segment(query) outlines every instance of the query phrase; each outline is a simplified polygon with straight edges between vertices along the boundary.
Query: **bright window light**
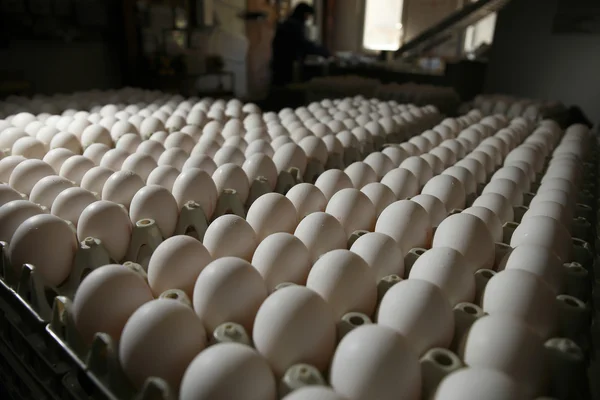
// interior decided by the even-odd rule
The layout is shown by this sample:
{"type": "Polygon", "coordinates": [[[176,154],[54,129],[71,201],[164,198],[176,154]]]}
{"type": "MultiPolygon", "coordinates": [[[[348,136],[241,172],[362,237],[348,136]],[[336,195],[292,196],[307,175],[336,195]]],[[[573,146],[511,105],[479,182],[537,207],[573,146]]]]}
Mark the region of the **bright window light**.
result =
{"type": "Polygon", "coordinates": [[[363,47],[368,50],[395,51],[399,49],[401,43],[402,25],[402,13],[404,0],[366,0],[364,28],[363,35],[363,47]]]}
{"type": "Polygon", "coordinates": [[[483,19],[468,27],[465,33],[464,47],[464,51],[468,53],[475,51],[480,46],[485,43],[490,45],[493,41],[493,39],[497,16],[496,13],[492,13],[483,19]]]}

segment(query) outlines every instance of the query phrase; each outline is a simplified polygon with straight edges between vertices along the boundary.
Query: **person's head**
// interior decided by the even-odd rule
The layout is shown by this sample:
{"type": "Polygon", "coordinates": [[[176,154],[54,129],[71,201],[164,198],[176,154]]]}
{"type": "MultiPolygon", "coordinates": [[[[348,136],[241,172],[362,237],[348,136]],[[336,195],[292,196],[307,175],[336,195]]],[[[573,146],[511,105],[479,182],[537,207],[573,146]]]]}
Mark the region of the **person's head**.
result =
{"type": "Polygon", "coordinates": [[[313,7],[308,4],[309,3],[303,2],[299,2],[295,7],[291,15],[292,18],[298,19],[302,21],[306,21],[313,16],[315,12],[313,7]]]}

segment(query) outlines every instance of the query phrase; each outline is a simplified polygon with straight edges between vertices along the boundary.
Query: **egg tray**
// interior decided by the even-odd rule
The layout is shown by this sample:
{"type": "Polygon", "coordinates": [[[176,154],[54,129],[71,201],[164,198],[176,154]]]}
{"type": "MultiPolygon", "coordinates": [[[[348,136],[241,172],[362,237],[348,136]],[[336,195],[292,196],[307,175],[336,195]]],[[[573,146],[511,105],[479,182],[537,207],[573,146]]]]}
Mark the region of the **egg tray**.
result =
{"type": "MultiPolygon", "coordinates": [[[[19,398],[60,399],[117,399],[126,398],[147,399],[172,399],[173,393],[165,382],[157,378],[150,378],[140,392],[135,393],[120,373],[115,344],[107,334],[98,333],[88,353],[78,343],[69,311],[70,299],[80,280],[89,269],[111,262],[100,242],[90,237],[82,242],[72,280],[58,292],[68,296],[56,296],[57,290],[46,286],[37,276],[33,266],[25,265],[19,277],[12,276],[6,255],[4,243],[0,243],[0,322],[2,326],[0,333],[0,378],[9,385],[7,389],[19,398]]],[[[556,354],[560,378],[554,383],[564,388],[557,391],[573,390],[573,384],[565,381],[564,375],[571,380],[585,378],[585,367],[597,358],[596,350],[600,337],[597,313],[600,307],[600,257],[592,249],[600,244],[597,226],[596,183],[597,161],[594,154],[593,162],[585,164],[585,185],[580,193],[573,222],[574,234],[574,261],[565,265],[567,272],[567,295],[558,296],[561,335],[571,340],[547,344],[556,354]],[[569,351],[589,355],[581,358],[564,359],[569,351]],[[594,321],[588,332],[590,318],[594,321]],[[590,309],[594,309],[594,315],[590,315],[590,309]]],[[[162,240],[153,220],[141,220],[134,229],[134,244],[128,253],[135,262],[149,255],[162,240]],[[140,251],[146,245],[146,254],[140,251]]],[[[460,361],[450,350],[433,349],[421,359],[422,367],[432,371],[424,377],[444,376],[461,366],[460,361]],[[436,354],[446,356],[446,362],[436,361],[436,354]],[[443,366],[450,359],[450,364],[443,366]]],[[[201,208],[189,203],[183,208],[178,228],[179,233],[195,231],[197,236],[202,236],[208,224],[201,208]]],[[[454,310],[457,327],[456,337],[467,330],[478,317],[485,314],[476,304],[460,303],[454,310]]],[[[237,213],[244,217],[245,209],[233,191],[226,191],[219,199],[218,214],[237,213]]],[[[504,224],[504,241],[496,244],[498,261],[507,249],[510,238],[527,207],[519,206],[514,208],[516,221],[504,224]]],[[[361,315],[347,315],[338,327],[338,334],[342,336],[358,325],[353,318],[369,318],[361,315]]],[[[480,270],[476,274],[478,298],[495,272],[491,270],[480,270]]],[[[388,276],[381,281],[378,290],[380,300],[386,290],[402,279],[397,276],[388,276]]],[[[411,249],[405,260],[406,274],[425,249],[411,249]]],[[[292,185],[302,180],[297,171],[291,170],[280,177],[283,183],[292,185]]],[[[587,384],[576,385],[582,392],[571,398],[588,399],[587,384]]],[[[131,261],[127,266],[145,274],[144,267],[131,261]]],[[[319,374],[312,374],[305,384],[319,383],[319,374]]],[[[349,245],[362,234],[367,232],[357,232],[350,238],[349,245]]],[[[525,205],[532,199],[533,192],[525,195],[525,205]]],[[[456,349],[458,343],[453,343],[451,349],[456,349]]],[[[258,187],[256,195],[262,194],[258,187]]]]}
{"type": "MultiPolygon", "coordinates": [[[[14,291],[4,280],[0,280],[0,303],[4,328],[0,337],[0,352],[4,357],[4,369],[18,376],[11,381],[25,383],[13,387],[14,391],[26,397],[57,399],[116,399],[133,397],[134,393],[120,372],[114,343],[108,335],[98,333],[87,355],[83,356],[83,347],[78,344],[69,312],[70,300],[64,296],[54,297],[50,318],[42,318],[36,311],[36,303],[51,300],[40,298],[45,295],[54,296],[36,277],[34,267],[26,265],[14,291]],[[114,388],[122,389],[115,393],[114,388]]],[[[594,258],[590,244],[582,239],[574,238],[575,260],[567,266],[567,293],[585,300],[589,300],[589,275],[598,276],[600,264],[594,258]]],[[[592,345],[591,337],[581,329],[589,321],[586,304],[568,295],[563,295],[557,300],[563,304],[561,334],[578,344],[574,347],[584,349],[587,354],[592,345]]],[[[451,351],[443,349],[433,349],[421,359],[422,367],[431,372],[423,374],[431,380],[440,375],[444,376],[461,366],[461,362],[451,351]]],[[[593,238],[595,227],[589,222],[595,219],[591,205],[594,200],[589,187],[581,193],[574,225],[586,238],[593,238]]],[[[478,317],[484,315],[483,310],[474,304],[460,303],[454,310],[457,323],[457,333],[466,331],[478,317]]],[[[148,379],[143,389],[134,397],[142,399],[151,398],[170,399],[174,396],[162,379],[148,379]]],[[[338,328],[341,336],[363,322],[357,323],[354,318],[369,318],[352,312],[357,315],[347,315],[338,328]]],[[[480,270],[476,275],[478,298],[495,272],[491,270],[480,270]]],[[[497,252],[500,259],[518,222],[504,224],[504,243],[497,243],[497,252]]],[[[380,300],[386,290],[402,279],[395,275],[383,279],[378,288],[380,300]]],[[[572,370],[567,376],[574,380],[573,371],[577,371],[579,378],[586,375],[580,362],[570,366],[559,356],[561,372],[567,364],[572,370]]],[[[425,249],[412,249],[405,258],[407,272],[425,249]]],[[[95,259],[90,249],[102,250],[98,243],[84,242],[81,251],[88,254],[88,260],[95,259]]],[[[318,372],[312,371],[306,379],[308,384],[320,383],[322,379],[318,372]]],[[[3,276],[10,270],[3,250],[1,251],[3,276]]],[[[151,223],[138,228],[138,236],[156,226],[151,223]]],[[[553,344],[558,355],[569,342],[558,342],[553,344]]],[[[514,207],[517,222],[527,207],[514,207]]],[[[600,299],[597,289],[592,302],[597,310],[600,299]]],[[[367,233],[358,231],[350,238],[349,245],[362,234],[367,233]]],[[[144,273],[140,264],[127,265],[144,273]]],[[[534,195],[530,194],[525,197],[525,205],[534,195]]],[[[105,262],[96,255],[96,262],[100,264],[105,262]]],[[[575,398],[589,398],[584,393],[575,398]]],[[[458,343],[453,343],[451,349],[456,349],[458,343]]],[[[562,386],[573,387],[563,381],[562,386]]]]}

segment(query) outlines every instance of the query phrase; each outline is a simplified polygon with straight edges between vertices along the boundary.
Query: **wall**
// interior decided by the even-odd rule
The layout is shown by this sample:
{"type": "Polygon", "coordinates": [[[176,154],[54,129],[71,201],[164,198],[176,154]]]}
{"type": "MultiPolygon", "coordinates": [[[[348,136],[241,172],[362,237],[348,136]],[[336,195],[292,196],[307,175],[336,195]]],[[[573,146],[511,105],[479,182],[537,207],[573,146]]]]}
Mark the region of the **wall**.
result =
{"type": "Polygon", "coordinates": [[[362,19],[364,19],[364,14],[365,0],[336,0],[333,4],[333,12],[332,27],[330,41],[330,51],[335,52],[341,52],[345,51],[358,52],[362,51],[362,19]]]}
{"type": "Polygon", "coordinates": [[[413,38],[461,7],[463,0],[404,0],[404,35],[403,39],[405,42],[413,38]]]}
{"type": "Polygon", "coordinates": [[[579,105],[593,122],[600,123],[600,80],[598,76],[600,69],[600,35],[570,34],[552,35],[552,24],[558,0],[513,0],[499,15],[485,88],[487,93],[504,93],[534,98],[560,100],[567,105],[579,105]]]}
{"type": "Polygon", "coordinates": [[[93,42],[74,42],[70,43],[42,41],[14,41],[10,48],[0,50],[0,77],[4,70],[8,73],[15,72],[31,83],[32,93],[40,93],[71,92],[81,90],[115,88],[121,86],[122,79],[120,70],[121,66],[118,52],[106,42],[101,41],[93,42]]]}

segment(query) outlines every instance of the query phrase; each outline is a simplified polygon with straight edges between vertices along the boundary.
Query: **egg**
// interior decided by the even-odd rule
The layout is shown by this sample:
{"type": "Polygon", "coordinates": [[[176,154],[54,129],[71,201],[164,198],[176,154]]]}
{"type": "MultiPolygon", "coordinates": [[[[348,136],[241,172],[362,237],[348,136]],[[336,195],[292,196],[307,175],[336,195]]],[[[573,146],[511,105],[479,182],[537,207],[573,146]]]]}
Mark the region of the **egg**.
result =
{"type": "Polygon", "coordinates": [[[206,231],[203,242],[209,252],[214,259],[227,256],[238,257],[250,261],[258,243],[257,235],[251,225],[242,218],[236,215],[228,214],[219,217],[212,222],[206,231]]]}
{"type": "Polygon", "coordinates": [[[315,399],[324,400],[344,400],[344,398],[339,395],[333,390],[327,387],[318,385],[309,385],[297,389],[292,392],[284,397],[283,396],[283,400],[311,400],[315,399]]]}
{"type": "Polygon", "coordinates": [[[44,161],[35,159],[28,159],[19,163],[13,169],[8,180],[9,185],[18,192],[29,195],[37,182],[46,176],[55,175],[53,168],[44,161]]]}
{"type": "Polygon", "coordinates": [[[219,398],[233,400],[277,400],[277,387],[275,378],[267,362],[251,347],[236,343],[220,343],[205,350],[195,357],[188,367],[183,377],[179,394],[180,400],[206,400],[219,398]],[[233,380],[236,384],[232,385],[233,380]]]}
{"type": "Polygon", "coordinates": [[[128,133],[138,133],[137,128],[131,123],[127,121],[117,121],[110,129],[110,135],[114,142],[116,142],[124,135],[128,133]]]}
{"type": "Polygon", "coordinates": [[[76,154],[82,154],[82,148],[78,138],[73,134],[66,132],[60,132],[54,135],[50,143],[49,148],[51,149],[64,148],[69,150],[76,154]]]}
{"type": "Polygon", "coordinates": [[[241,167],[235,164],[224,164],[215,171],[212,177],[217,189],[217,191],[220,195],[225,189],[234,189],[242,204],[245,204],[250,192],[250,187],[247,175],[241,167]]]}
{"type": "Polygon", "coordinates": [[[317,179],[315,185],[323,194],[328,201],[334,194],[342,189],[347,188],[352,188],[353,184],[348,175],[341,170],[337,169],[331,169],[322,173],[317,179]]]}
{"type": "Polygon", "coordinates": [[[375,232],[383,233],[388,235],[394,239],[402,250],[402,254],[405,255],[413,248],[417,247],[424,248],[428,248],[431,242],[432,232],[432,228],[429,216],[423,207],[416,203],[409,200],[400,200],[393,203],[384,210],[378,218],[375,227],[375,232]]]}
{"type": "Polygon", "coordinates": [[[426,138],[421,135],[413,137],[409,139],[409,143],[413,144],[419,149],[419,153],[422,154],[427,152],[433,148],[432,142],[426,138]]]}
{"type": "Polygon", "coordinates": [[[389,172],[381,179],[381,183],[389,187],[394,193],[397,199],[400,200],[406,199],[417,195],[419,191],[419,179],[410,171],[404,168],[398,168],[393,169],[389,172]]]}
{"type": "Polygon", "coordinates": [[[332,250],[346,248],[347,240],[347,236],[343,227],[335,217],[323,212],[314,212],[302,219],[296,228],[294,235],[300,239],[306,246],[310,253],[312,263],[324,254],[332,250]]]}
{"type": "Polygon", "coordinates": [[[382,150],[382,153],[389,157],[393,164],[397,167],[406,159],[410,156],[405,150],[397,146],[388,146],[382,150]]]}
{"type": "Polygon", "coordinates": [[[171,148],[167,149],[162,153],[157,162],[157,165],[166,165],[174,167],[181,171],[184,165],[188,158],[188,153],[181,149],[177,148],[171,148]]]}
{"type": "Polygon", "coordinates": [[[16,141],[22,138],[30,137],[24,130],[17,127],[10,127],[0,132],[0,149],[8,149],[12,148],[16,141]]]}
{"type": "Polygon", "coordinates": [[[19,195],[19,198],[8,202],[0,206],[0,241],[10,243],[15,232],[22,223],[33,216],[47,213],[47,209],[44,209],[39,205],[26,200],[21,199],[19,195]]]}
{"type": "Polygon", "coordinates": [[[77,227],[77,235],[80,242],[89,237],[95,238],[100,240],[110,256],[112,260],[119,261],[123,260],[125,256],[130,243],[131,238],[132,226],[126,210],[118,204],[110,201],[102,200],[90,204],[81,212],[77,227]]]}
{"type": "Polygon", "coordinates": [[[443,174],[434,177],[426,183],[421,192],[423,194],[427,194],[436,197],[443,202],[447,210],[460,209],[464,208],[466,201],[466,192],[465,187],[462,182],[453,176],[443,174]]]}
{"type": "Polygon", "coordinates": [[[464,256],[467,263],[474,268],[472,272],[482,268],[491,269],[494,263],[495,251],[494,241],[492,235],[484,222],[476,216],[464,213],[460,213],[449,216],[441,222],[436,231],[433,240],[433,247],[450,247],[459,252],[464,256]]]}
{"type": "Polygon", "coordinates": [[[441,173],[444,175],[448,175],[452,176],[460,181],[464,188],[465,192],[468,197],[473,195],[477,193],[477,181],[475,175],[468,169],[464,167],[454,165],[446,169],[441,173]]]}
{"type": "Polygon", "coordinates": [[[24,137],[19,139],[13,144],[12,148],[11,155],[22,156],[26,158],[30,158],[41,159],[45,156],[46,150],[44,144],[40,141],[32,137],[24,137]]]}
{"type": "Polygon", "coordinates": [[[60,169],[59,175],[71,181],[75,182],[76,185],[80,185],[82,179],[86,172],[96,165],[89,159],[83,156],[78,155],[74,155],[65,160],[60,169]]]}
{"type": "Polygon", "coordinates": [[[95,143],[103,144],[109,147],[113,147],[113,140],[110,133],[108,129],[100,125],[88,125],[82,132],[80,136],[81,145],[85,148],[95,143]]]}
{"type": "Polygon", "coordinates": [[[545,362],[543,341],[524,323],[513,317],[506,315],[489,315],[477,319],[470,329],[460,353],[461,357],[469,367],[481,370],[495,370],[506,374],[517,382],[524,390],[527,398],[533,398],[541,394],[544,378],[545,362]]]}
{"type": "Polygon", "coordinates": [[[281,377],[290,366],[300,363],[308,363],[323,372],[328,366],[335,349],[336,341],[336,327],[332,309],[317,293],[305,287],[295,285],[276,290],[261,305],[255,319],[252,335],[256,349],[268,362],[277,377],[281,377]]]}
{"type": "Polygon", "coordinates": [[[0,181],[3,182],[8,183],[8,182],[13,171],[21,162],[26,160],[26,158],[22,156],[7,156],[7,157],[0,159],[0,181]]]}
{"type": "Polygon", "coordinates": [[[550,201],[562,205],[566,210],[573,209],[574,206],[573,201],[573,195],[559,189],[554,189],[544,188],[544,190],[539,190],[535,197],[531,201],[528,208],[536,208],[537,204],[544,203],[550,201]]]}
{"type": "Polygon", "coordinates": [[[561,261],[553,251],[541,246],[528,244],[519,246],[513,249],[503,258],[498,267],[498,270],[511,269],[517,269],[527,271],[535,275],[546,283],[553,291],[556,295],[562,293],[565,283],[565,272],[561,261]]]}
{"type": "Polygon", "coordinates": [[[396,167],[390,158],[384,154],[380,152],[375,152],[370,154],[362,161],[372,167],[376,174],[379,181],[384,176],[390,171],[396,167]]]}
{"type": "Polygon", "coordinates": [[[414,197],[410,198],[410,201],[416,202],[423,207],[428,214],[430,218],[431,226],[435,229],[448,214],[446,207],[442,201],[436,197],[432,195],[426,194],[421,194],[414,197]]]}
{"type": "Polygon", "coordinates": [[[491,210],[485,207],[478,206],[474,206],[466,209],[462,212],[464,213],[473,215],[479,218],[485,223],[493,238],[495,242],[503,242],[503,229],[501,221],[499,217],[491,210]]]}
{"type": "Polygon", "coordinates": [[[35,266],[37,272],[48,285],[57,286],[63,283],[70,274],[78,244],[74,232],[67,222],[53,215],[45,214],[41,214],[30,217],[21,223],[12,236],[8,249],[9,259],[14,269],[20,270],[23,264],[27,263],[35,266]]]}
{"type": "Polygon", "coordinates": [[[206,217],[210,219],[214,212],[218,198],[217,189],[214,182],[206,172],[196,168],[191,168],[178,175],[173,184],[172,192],[173,196],[177,202],[178,208],[181,209],[187,202],[192,201],[196,202],[201,206],[206,217]]]}
{"type": "Polygon", "coordinates": [[[37,131],[37,133],[33,136],[44,144],[47,149],[52,139],[56,134],[60,132],[58,129],[47,125],[45,125],[37,131]]]}
{"type": "Polygon", "coordinates": [[[89,159],[96,165],[100,165],[103,157],[110,149],[109,147],[103,144],[99,143],[94,143],[87,147],[83,153],[83,156],[89,159]]]}
{"type": "Polygon", "coordinates": [[[328,201],[323,194],[315,185],[307,183],[299,183],[291,188],[287,193],[286,196],[292,203],[296,209],[299,221],[303,219],[306,216],[314,212],[324,212],[328,201]]]}
{"type": "Polygon", "coordinates": [[[106,200],[121,204],[128,209],[130,208],[131,202],[136,193],[144,186],[144,182],[142,178],[132,171],[125,170],[115,172],[106,180],[101,193],[102,200],[106,200]]]}
{"type": "Polygon", "coordinates": [[[106,167],[96,166],[87,171],[82,178],[80,186],[82,188],[98,194],[100,198],[102,193],[104,186],[106,182],[114,172],[106,167]]]}
{"type": "Polygon", "coordinates": [[[342,339],[335,352],[330,370],[330,381],[333,389],[338,393],[348,399],[395,399],[400,392],[405,399],[419,399],[421,394],[421,371],[417,356],[406,339],[387,327],[372,324],[359,327],[353,330],[342,339]]]}
{"type": "MultiPolygon", "coordinates": [[[[150,140],[145,140],[136,146],[136,153],[146,154],[151,156],[157,163],[158,161],[165,150],[164,146],[160,143],[156,141],[150,140]]],[[[132,145],[125,146],[127,139],[128,135],[125,135],[117,144],[124,142],[125,143],[117,147],[125,150],[126,146],[128,149],[132,145]]]]}
{"type": "Polygon", "coordinates": [[[369,199],[373,204],[375,208],[376,214],[376,219],[380,215],[383,210],[392,203],[396,201],[396,197],[393,191],[387,186],[381,183],[377,182],[366,184],[361,190],[369,199]]]}
{"type": "Polygon", "coordinates": [[[550,217],[541,215],[539,216],[533,216],[524,220],[515,230],[512,236],[510,243],[511,247],[517,247],[524,244],[538,245],[546,248],[554,252],[560,258],[563,263],[569,262],[572,257],[572,253],[573,249],[571,237],[567,229],[558,221],[550,217]]]}
{"type": "Polygon", "coordinates": [[[276,149],[273,157],[273,161],[277,168],[278,172],[285,171],[289,171],[290,168],[297,168],[302,176],[304,174],[307,163],[307,157],[303,149],[299,146],[293,143],[287,143],[276,149]]]}
{"type": "Polygon", "coordinates": [[[213,157],[214,162],[218,167],[226,164],[231,163],[237,165],[241,167],[245,161],[245,157],[243,151],[234,146],[230,146],[226,145],[218,150],[213,157]]]}
{"type": "Polygon", "coordinates": [[[446,376],[440,383],[433,398],[435,400],[480,400],[484,395],[487,400],[523,400],[527,399],[520,386],[517,382],[502,372],[493,369],[477,368],[462,368],[446,376]]]}
{"type": "Polygon", "coordinates": [[[158,166],[149,174],[145,184],[150,185],[158,185],[163,187],[172,192],[173,185],[180,173],[180,171],[173,167],[169,166],[158,166]]]}
{"type": "Polygon", "coordinates": [[[573,220],[572,210],[556,202],[550,201],[539,201],[534,204],[534,206],[529,208],[529,210],[525,212],[521,220],[521,223],[528,218],[535,216],[548,216],[560,222],[567,230],[571,231],[571,227],[573,220]]]}
{"type": "Polygon", "coordinates": [[[351,181],[355,189],[361,189],[367,184],[379,181],[379,179],[376,173],[372,167],[368,164],[364,162],[355,162],[346,167],[344,171],[351,181]]]}
{"type": "Polygon", "coordinates": [[[520,146],[510,152],[507,156],[504,161],[504,166],[510,166],[514,162],[520,162],[522,161],[532,165],[536,173],[540,172],[543,168],[544,164],[544,158],[542,154],[530,147],[520,146]]]}
{"type": "Polygon", "coordinates": [[[130,154],[124,150],[120,149],[111,149],[103,155],[101,160],[100,165],[116,171],[120,170],[123,163],[127,158],[130,154]]]}
{"type": "Polygon", "coordinates": [[[286,197],[278,193],[268,193],[261,196],[252,204],[247,213],[246,220],[256,233],[259,242],[268,236],[274,233],[281,232],[293,233],[298,223],[297,213],[293,203],[286,197]]]}
{"type": "Polygon", "coordinates": [[[377,291],[374,271],[369,266],[359,255],[348,250],[340,249],[330,251],[322,255],[313,265],[308,276],[306,287],[316,292],[331,305],[336,320],[341,319],[343,315],[349,312],[359,312],[369,315],[373,315],[377,299],[377,291]]]}
{"type": "Polygon", "coordinates": [[[350,250],[364,259],[374,272],[376,281],[378,281],[387,276],[392,275],[404,276],[404,257],[397,243],[390,236],[380,233],[374,232],[370,232],[359,237],[352,245],[350,250]]]}
{"type": "Polygon", "coordinates": [[[34,186],[31,191],[29,198],[30,201],[50,209],[57,195],[63,191],[74,186],[72,182],[65,178],[54,175],[50,175],[39,180],[34,186]]]}
{"type": "Polygon", "coordinates": [[[500,272],[492,277],[486,286],[482,300],[483,310],[491,315],[509,315],[519,319],[528,325],[543,339],[547,339],[556,333],[558,321],[558,314],[556,306],[554,291],[542,280],[534,274],[521,269],[508,269],[500,272]]]}
{"type": "Polygon", "coordinates": [[[457,155],[453,151],[446,147],[442,146],[438,146],[431,150],[429,153],[439,158],[442,162],[445,168],[446,168],[456,163],[457,159],[457,155]]]}
{"type": "Polygon", "coordinates": [[[193,303],[194,311],[202,321],[207,331],[211,334],[221,323],[230,322],[242,325],[248,332],[252,331],[256,313],[268,294],[267,285],[259,273],[248,261],[235,257],[221,257],[208,264],[200,273],[195,283],[193,293],[193,303]],[[235,291],[235,296],[230,295],[235,291]]]}
{"type": "Polygon", "coordinates": [[[413,173],[414,176],[418,179],[419,183],[419,188],[423,187],[433,176],[434,172],[428,162],[422,158],[417,156],[407,157],[400,165],[400,168],[403,168],[413,173]]]}
{"type": "MultiPolygon", "coordinates": [[[[150,174],[153,170],[157,168],[157,163],[152,156],[146,154],[140,153],[133,153],[126,158],[121,166],[121,171],[131,171],[135,173],[142,178],[143,181],[146,182],[150,174]]],[[[163,165],[169,165],[167,164],[160,164],[163,165]]]]}
{"type": "Polygon", "coordinates": [[[295,236],[284,232],[280,232],[268,236],[260,242],[252,258],[252,264],[262,276],[267,285],[269,292],[273,292],[279,284],[286,283],[292,283],[304,285],[311,267],[309,251],[303,243],[295,236]]]}
{"type": "Polygon", "coordinates": [[[386,293],[381,301],[377,314],[377,324],[392,329],[404,337],[415,353],[420,356],[433,347],[449,347],[454,333],[454,318],[451,304],[442,290],[432,283],[418,279],[408,279],[393,285],[386,293]]]}
{"type": "Polygon", "coordinates": [[[514,211],[512,206],[509,200],[505,197],[499,194],[495,193],[488,193],[480,195],[473,203],[472,207],[483,207],[487,208],[496,214],[500,220],[502,224],[513,221],[514,219],[514,211]]]}
{"type": "Polygon", "coordinates": [[[491,176],[496,169],[495,162],[487,153],[480,151],[476,150],[468,154],[464,159],[473,159],[480,163],[483,167],[486,174],[486,176],[491,176]]]}
{"type": "Polygon", "coordinates": [[[12,201],[17,200],[21,200],[23,199],[21,195],[16,191],[9,186],[5,184],[0,184],[0,207],[12,201]]]}
{"type": "Polygon", "coordinates": [[[131,204],[129,210],[131,222],[134,224],[141,219],[151,219],[155,221],[163,237],[167,238],[173,235],[177,224],[179,213],[179,209],[176,201],[172,194],[166,189],[157,185],[149,185],[143,187],[137,191],[131,200],[131,204]]]}
{"type": "Polygon", "coordinates": [[[178,301],[169,299],[157,299],[141,305],[129,318],[123,329],[119,345],[119,361],[125,374],[134,386],[140,388],[148,377],[158,377],[164,379],[174,390],[178,389],[182,378],[189,364],[206,346],[206,333],[200,319],[196,316],[191,308],[178,301]],[[171,330],[174,325],[180,327],[175,331],[171,330]],[[153,352],[146,351],[150,347],[154,347],[153,352]],[[156,347],[157,342],[162,344],[156,347]]]}
{"type": "Polygon", "coordinates": [[[523,205],[523,192],[515,182],[508,179],[500,178],[491,180],[489,184],[483,189],[482,194],[493,193],[497,193],[507,198],[513,206],[523,205]]]}
{"type": "Polygon", "coordinates": [[[258,178],[262,177],[266,178],[271,191],[275,190],[278,180],[278,172],[275,165],[269,156],[260,153],[249,156],[243,163],[242,168],[246,174],[250,185],[258,178]]]}
{"type": "Polygon", "coordinates": [[[63,219],[72,223],[76,228],[81,214],[86,207],[97,200],[96,196],[89,191],[79,187],[71,187],[60,192],[56,197],[51,208],[51,213],[63,219]]]}
{"type": "Polygon", "coordinates": [[[424,280],[435,285],[442,290],[452,306],[464,302],[472,302],[475,297],[475,278],[473,274],[474,266],[468,264],[468,262],[458,251],[451,248],[443,247],[437,247],[426,251],[417,258],[410,271],[408,278],[424,280]]]}

